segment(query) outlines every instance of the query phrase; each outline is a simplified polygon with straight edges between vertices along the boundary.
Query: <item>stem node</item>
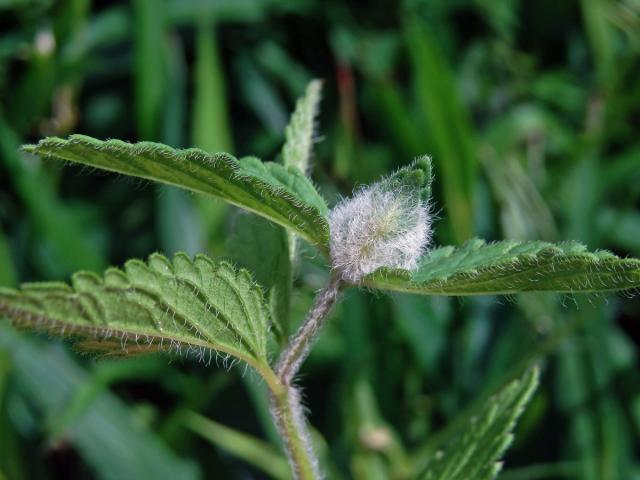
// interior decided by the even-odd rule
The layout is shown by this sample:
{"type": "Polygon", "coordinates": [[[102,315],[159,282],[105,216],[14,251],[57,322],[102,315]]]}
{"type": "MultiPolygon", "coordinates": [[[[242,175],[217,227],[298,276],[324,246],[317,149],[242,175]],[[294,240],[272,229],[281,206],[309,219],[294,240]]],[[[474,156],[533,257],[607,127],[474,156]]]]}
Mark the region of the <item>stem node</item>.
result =
{"type": "Polygon", "coordinates": [[[300,392],[293,384],[293,380],[310,351],[311,347],[319,332],[326,322],[328,315],[339,296],[341,283],[340,277],[334,273],[327,285],[317,294],[312,308],[309,312],[304,322],[298,330],[291,338],[275,365],[275,371],[279,385],[279,389],[271,388],[270,401],[270,411],[275,423],[284,442],[285,449],[296,480],[319,480],[323,477],[320,472],[318,462],[313,451],[311,438],[301,403],[300,392]]]}

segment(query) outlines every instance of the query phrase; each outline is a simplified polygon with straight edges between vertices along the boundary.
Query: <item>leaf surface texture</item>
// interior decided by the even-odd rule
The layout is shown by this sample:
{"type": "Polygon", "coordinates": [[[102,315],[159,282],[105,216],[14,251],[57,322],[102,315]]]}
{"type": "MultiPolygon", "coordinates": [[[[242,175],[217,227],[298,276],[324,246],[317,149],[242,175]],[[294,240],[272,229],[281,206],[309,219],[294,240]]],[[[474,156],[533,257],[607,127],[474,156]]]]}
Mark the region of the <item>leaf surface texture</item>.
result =
{"type": "Polygon", "coordinates": [[[554,244],[538,241],[528,242],[505,241],[488,243],[475,238],[459,248],[448,246],[432,250],[423,257],[415,271],[380,269],[365,278],[365,284],[369,287],[433,295],[467,295],[512,294],[523,292],[542,292],[583,293],[634,289],[640,287],[640,260],[620,258],[607,251],[588,252],[583,244],[572,242],[554,244]]]}
{"type": "Polygon", "coordinates": [[[35,145],[24,145],[23,151],[47,158],[53,158],[174,185],[201,193],[211,194],[239,207],[249,210],[292,230],[325,251],[328,243],[327,205],[308,178],[296,167],[261,161],[254,157],[238,159],[227,153],[211,154],[196,148],[178,150],[158,143],[144,142],[132,144],[118,140],[101,141],[84,135],[73,135],[66,139],[51,137],[45,138],[35,145]]]}
{"type": "Polygon", "coordinates": [[[87,272],[79,272],[73,275],[71,285],[49,282],[26,284],[19,290],[0,288],[0,315],[8,317],[16,326],[47,331],[54,335],[70,336],[80,341],[79,348],[104,351],[117,354],[133,354],[151,351],[176,351],[180,353],[193,353],[205,361],[210,360],[213,351],[231,355],[259,368],[268,364],[266,347],[269,324],[269,315],[262,298],[262,292],[245,270],[236,271],[228,263],[216,263],[202,255],[191,258],[183,254],[176,254],[171,262],[160,254],[152,254],[146,263],[138,260],[129,260],[122,271],[111,267],[101,276],[87,272]]]}

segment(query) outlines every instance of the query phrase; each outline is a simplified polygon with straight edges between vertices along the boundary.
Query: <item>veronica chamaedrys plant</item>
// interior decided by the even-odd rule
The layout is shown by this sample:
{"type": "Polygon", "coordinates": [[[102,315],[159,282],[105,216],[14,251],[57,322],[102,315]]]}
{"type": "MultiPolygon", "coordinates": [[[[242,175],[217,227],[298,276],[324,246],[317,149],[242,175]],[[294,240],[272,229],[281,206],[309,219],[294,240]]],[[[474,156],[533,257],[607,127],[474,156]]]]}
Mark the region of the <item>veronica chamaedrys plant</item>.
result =
{"type": "MultiPolygon", "coordinates": [[[[132,355],[157,351],[192,354],[207,362],[213,355],[231,356],[251,366],[263,379],[269,391],[271,413],[280,433],[294,478],[306,480],[322,479],[322,467],[316,457],[295,378],[343,289],[353,286],[432,295],[488,295],[548,291],[573,293],[630,290],[640,288],[640,260],[619,258],[607,252],[589,252],[579,243],[511,242],[486,243],[475,238],[459,248],[449,246],[429,248],[432,231],[429,199],[432,179],[430,159],[424,156],[371,186],[361,188],[330,210],[308,177],[320,85],[312,81],[304,98],[299,101],[287,130],[283,153],[276,162],[263,162],[253,157],[238,159],[227,153],[210,154],[198,149],[177,150],[150,142],[131,144],[116,140],[102,141],[76,134],[67,139],[49,138],[23,148],[24,152],[175,185],[194,191],[209,194],[263,217],[288,230],[269,253],[284,260],[283,272],[290,272],[297,236],[306,240],[327,258],[329,278],[297,331],[287,339],[285,296],[273,292],[291,290],[291,275],[274,272],[267,288],[256,284],[251,273],[203,255],[192,257],[178,253],[171,259],[154,253],[145,261],[129,260],[122,269],[110,268],[103,273],[77,272],[69,283],[40,283],[23,285],[19,290],[0,289],[0,315],[20,326],[76,339],[78,348],[120,355],[132,355]],[[272,331],[280,332],[284,341],[278,352],[268,338],[272,331]]],[[[538,371],[534,367],[486,401],[465,430],[442,450],[411,463],[409,478],[451,480],[495,478],[500,469],[499,459],[511,441],[513,427],[536,386],[538,371]]]]}

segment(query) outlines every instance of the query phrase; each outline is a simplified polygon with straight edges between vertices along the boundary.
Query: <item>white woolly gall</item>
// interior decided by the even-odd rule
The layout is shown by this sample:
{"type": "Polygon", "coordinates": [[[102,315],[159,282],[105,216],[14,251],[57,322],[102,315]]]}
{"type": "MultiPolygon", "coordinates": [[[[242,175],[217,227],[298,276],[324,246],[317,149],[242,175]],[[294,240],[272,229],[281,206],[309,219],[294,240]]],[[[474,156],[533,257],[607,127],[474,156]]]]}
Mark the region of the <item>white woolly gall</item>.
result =
{"type": "Polygon", "coordinates": [[[342,201],[331,211],[329,219],[330,229],[330,254],[333,267],[346,282],[357,283],[365,276],[381,267],[400,268],[410,270],[415,269],[418,260],[430,243],[431,237],[431,216],[427,200],[421,198],[421,192],[417,189],[386,179],[369,187],[363,188],[356,192],[353,197],[342,201]]]}

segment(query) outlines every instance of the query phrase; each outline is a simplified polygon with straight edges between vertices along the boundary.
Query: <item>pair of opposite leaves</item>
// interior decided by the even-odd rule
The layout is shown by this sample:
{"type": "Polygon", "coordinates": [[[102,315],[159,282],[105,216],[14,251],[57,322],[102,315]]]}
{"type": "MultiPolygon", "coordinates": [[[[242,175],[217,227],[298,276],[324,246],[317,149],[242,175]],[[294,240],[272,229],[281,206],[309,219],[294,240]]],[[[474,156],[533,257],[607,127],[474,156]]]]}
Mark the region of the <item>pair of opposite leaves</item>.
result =
{"type": "MultiPolygon", "coordinates": [[[[439,295],[507,294],[530,291],[585,292],[632,289],[640,286],[640,260],[622,259],[605,251],[588,253],[583,245],[573,242],[560,243],[506,241],[489,244],[475,238],[460,248],[444,247],[426,251],[431,232],[429,209],[431,161],[425,156],[373,185],[359,190],[331,211],[304,173],[295,166],[261,161],[253,157],[237,159],[227,154],[209,154],[199,149],[177,150],[158,144],[146,142],[131,144],[116,140],[102,141],[76,134],[68,139],[48,138],[23,150],[48,158],[54,158],[175,185],[202,193],[210,194],[276,222],[306,239],[331,258],[332,267],[346,282],[374,288],[439,295]]],[[[202,357],[211,349],[236,356],[254,366],[265,365],[269,315],[258,288],[245,271],[237,272],[227,263],[215,263],[203,255],[191,259],[179,253],[171,262],[156,253],[145,263],[135,260],[127,262],[123,271],[109,268],[102,278],[84,271],[73,276],[71,286],[59,283],[25,284],[21,290],[0,289],[0,312],[18,324],[90,338],[85,346],[121,350],[126,342],[130,353],[137,349],[193,349],[202,357]]]]}

